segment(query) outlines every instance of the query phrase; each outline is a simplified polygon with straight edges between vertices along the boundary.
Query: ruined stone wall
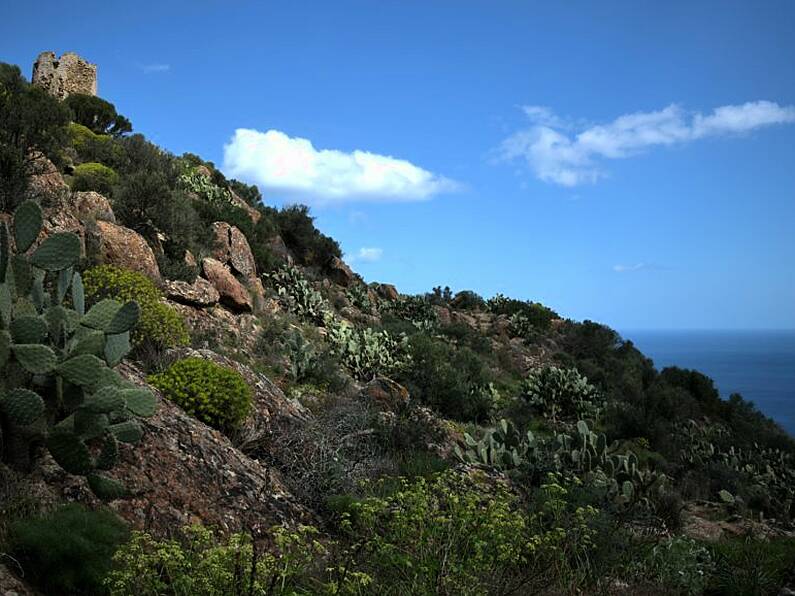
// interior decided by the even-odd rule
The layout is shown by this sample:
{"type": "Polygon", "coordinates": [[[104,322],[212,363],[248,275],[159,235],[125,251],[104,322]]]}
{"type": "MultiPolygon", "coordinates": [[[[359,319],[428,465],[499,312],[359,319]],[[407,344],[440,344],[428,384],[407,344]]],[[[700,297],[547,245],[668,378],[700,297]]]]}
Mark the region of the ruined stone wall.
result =
{"type": "Polygon", "coordinates": [[[57,59],[54,52],[42,52],[34,64],[32,78],[32,83],[42,88],[55,97],[62,100],[71,94],[78,94],[97,95],[97,67],[72,52],[67,52],[57,59]]]}

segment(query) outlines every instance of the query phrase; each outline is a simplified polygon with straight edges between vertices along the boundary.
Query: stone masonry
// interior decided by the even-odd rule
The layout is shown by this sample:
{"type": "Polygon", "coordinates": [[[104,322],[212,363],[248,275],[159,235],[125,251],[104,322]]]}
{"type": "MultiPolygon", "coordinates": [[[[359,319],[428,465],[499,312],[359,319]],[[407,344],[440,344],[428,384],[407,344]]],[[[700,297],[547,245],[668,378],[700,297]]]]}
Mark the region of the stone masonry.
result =
{"type": "Polygon", "coordinates": [[[72,52],[67,52],[57,59],[54,52],[47,51],[40,54],[33,66],[32,83],[44,89],[49,93],[62,101],[71,94],[78,94],[97,95],[97,67],[72,52]]]}

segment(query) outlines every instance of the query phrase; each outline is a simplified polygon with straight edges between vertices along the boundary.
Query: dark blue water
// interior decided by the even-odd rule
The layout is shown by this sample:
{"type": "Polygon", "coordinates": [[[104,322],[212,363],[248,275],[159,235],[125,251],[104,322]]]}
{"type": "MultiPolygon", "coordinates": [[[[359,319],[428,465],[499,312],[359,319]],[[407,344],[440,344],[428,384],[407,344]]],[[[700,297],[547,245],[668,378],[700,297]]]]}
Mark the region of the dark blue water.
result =
{"type": "Polygon", "coordinates": [[[785,331],[661,331],[637,330],[622,332],[623,337],[632,341],[640,351],[652,359],[659,370],[667,366],[695,369],[713,378],[723,398],[737,392],[755,404],[759,410],[775,420],[795,437],[795,330],[785,331]]]}

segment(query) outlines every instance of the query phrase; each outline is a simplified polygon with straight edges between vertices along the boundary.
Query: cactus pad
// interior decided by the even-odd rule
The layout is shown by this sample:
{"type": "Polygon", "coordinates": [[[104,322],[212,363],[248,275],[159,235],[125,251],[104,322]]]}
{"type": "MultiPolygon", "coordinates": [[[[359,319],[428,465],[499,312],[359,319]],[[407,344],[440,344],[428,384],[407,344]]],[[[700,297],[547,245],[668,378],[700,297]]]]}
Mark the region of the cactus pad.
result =
{"type": "Polygon", "coordinates": [[[23,316],[12,321],[9,329],[11,333],[14,343],[21,344],[38,344],[43,342],[49,331],[47,323],[40,317],[23,316]]]}
{"type": "Polygon", "coordinates": [[[65,361],[58,366],[57,372],[67,380],[74,384],[85,387],[89,387],[96,386],[100,378],[101,370],[106,368],[104,362],[95,356],[88,354],[82,354],[65,361]]]}
{"type": "Polygon", "coordinates": [[[36,374],[45,374],[50,372],[56,367],[57,359],[55,352],[47,346],[38,344],[16,344],[11,346],[12,351],[14,356],[21,366],[29,372],[36,374]]]}
{"type": "Polygon", "coordinates": [[[137,416],[145,417],[149,417],[154,414],[156,407],[156,399],[152,392],[146,389],[137,388],[122,390],[121,394],[125,400],[127,409],[137,416]]]}
{"type": "Polygon", "coordinates": [[[55,460],[61,467],[69,473],[79,475],[86,475],[92,470],[93,466],[90,453],[86,445],[76,434],[60,429],[56,428],[50,434],[47,440],[47,447],[55,460]]]}
{"type": "Polygon", "coordinates": [[[56,272],[76,265],[80,258],[81,254],[81,244],[78,236],[72,233],[66,232],[54,234],[43,241],[33,254],[31,260],[32,264],[36,267],[48,271],[56,272]]]}
{"type": "Polygon", "coordinates": [[[16,246],[16,250],[20,253],[26,252],[33,244],[41,231],[43,220],[42,210],[38,204],[33,201],[25,201],[19,205],[14,214],[14,233],[16,246]]]}
{"type": "Polygon", "coordinates": [[[31,424],[41,417],[45,408],[43,400],[37,393],[23,388],[17,388],[7,394],[0,404],[7,417],[15,424],[22,426],[31,424]]]}

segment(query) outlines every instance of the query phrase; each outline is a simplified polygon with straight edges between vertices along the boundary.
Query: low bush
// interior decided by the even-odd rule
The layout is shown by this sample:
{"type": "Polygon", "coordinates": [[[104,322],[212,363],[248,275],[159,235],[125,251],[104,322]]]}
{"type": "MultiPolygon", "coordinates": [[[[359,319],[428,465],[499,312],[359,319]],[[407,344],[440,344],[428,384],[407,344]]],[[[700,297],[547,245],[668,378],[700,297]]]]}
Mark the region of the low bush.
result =
{"type": "Polygon", "coordinates": [[[397,380],[406,386],[412,396],[441,412],[444,416],[463,421],[482,421],[486,419],[492,406],[493,396],[491,385],[492,379],[481,358],[467,348],[456,348],[443,341],[432,338],[424,334],[416,334],[409,339],[409,352],[411,359],[407,367],[397,373],[397,380]]]}
{"type": "Polygon", "coordinates": [[[561,418],[585,418],[594,416],[597,411],[599,395],[595,387],[589,383],[587,378],[583,376],[576,370],[548,366],[531,371],[525,381],[522,389],[524,398],[534,407],[541,411],[544,416],[556,421],[561,418]]]}
{"type": "Polygon", "coordinates": [[[248,415],[252,404],[252,391],[240,374],[235,371],[210,361],[199,358],[187,358],[175,362],[165,371],[159,374],[151,375],[148,379],[149,383],[163,392],[164,396],[198,419],[213,427],[223,431],[230,431],[237,427],[248,415]]]}
{"type": "Polygon", "coordinates": [[[140,273],[110,265],[100,265],[86,271],[83,277],[87,300],[92,303],[107,298],[123,301],[135,300],[140,305],[141,313],[139,324],[133,334],[133,343],[137,345],[150,344],[164,348],[187,345],[190,339],[186,325],[176,310],[162,301],[162,293],[149,278],[140,273]]]}
{"type": "Polygon", "coordinates": [[[410,358],[407,348],[408,339],[404,336],[394,337],[386,331],[355,327],[349,323],[330,318],[327,323],[328,337],[332,352],[354,377],[361,380],[368,380],[379,374],[389,375],[397,373],[410,365],[410,358]]]}
{"type": "Polygon", "coordinates": [[[763,540],[746,538],[726,541],[714,544],[710,548],[715,565],[715,571],[710,579],[708,593],[715,596],[774,596],[783,592],[779,592],[795,565],[795,538],[786,538],[763,540]]]}
{"type": "Polygon", "coordinates": [[[115,170],[100,163],[94,162],[88,162],[76,166],[71,183],[72,190],[77,191],[95,191],[107,196],[111,195],[113,188],[119,181],[119,177],[115,170]]]}
{"type": "Polygon", "coordinates": [[[103,587],[103,580],[111,568],[113,554],[119,546],[128,539],[128,531],[125,525],[115,514],[108,510],[91,511],[79,504],[69,504],[60,507],[42,516],[18,521],[11,525],[8,538],[11,554],[21,565],[25,576],[48,594],[72,594],[89,596],[107,593],[103,587]]]}
{"type": "Polygon", "coordinates": [[[269,530],[274,548],[270,553],[255,548],[248,534],[238,533],[221,540],[210,530],[201,526],[192,526],[184,529],[181,539],[157,540],[147,533],[135,532],[130,542],[118,551],[114,558],[115,568],[105,582],[111,596],[148,596],[241,595],[298,596],[304,594],[358,594],[367,581],[366,577],[354,572],[347,574],[334,569],[324,569],[321,562],[329,550],[318,539],[318,531],[310,526],[299,526],[293,529],[277,526],[269,530]]]}

